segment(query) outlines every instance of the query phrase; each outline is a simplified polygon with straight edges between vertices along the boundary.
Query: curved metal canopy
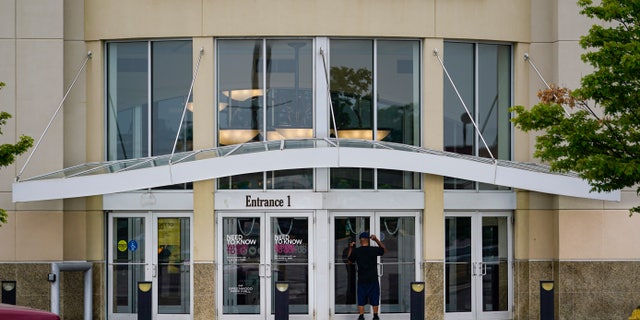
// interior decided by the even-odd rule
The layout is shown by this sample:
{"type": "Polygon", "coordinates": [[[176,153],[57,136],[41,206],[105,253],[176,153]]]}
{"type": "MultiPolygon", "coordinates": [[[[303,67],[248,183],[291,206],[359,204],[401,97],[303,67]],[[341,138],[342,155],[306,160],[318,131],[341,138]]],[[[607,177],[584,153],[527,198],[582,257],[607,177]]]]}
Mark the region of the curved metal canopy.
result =
{"type": "Polygon", "coordinates": [[[335,168],[342,167],[387,169],[417,172],[470,180],[490,184],[560,195],[600,200],[619,201],[620,192],[601,193],[592,191],[588,183],[575,174],[551,173],[548,167],[537,164],[498,160],[434,150],[407,145],[380,141],[337,139],[300,139],[256,142],[154,157],[81,164],[58,171],[18,181],[13,184],[13,202],[22,202],[82,197],[137,190],[211,179],[254,172],[306,168],[335,168]]]}

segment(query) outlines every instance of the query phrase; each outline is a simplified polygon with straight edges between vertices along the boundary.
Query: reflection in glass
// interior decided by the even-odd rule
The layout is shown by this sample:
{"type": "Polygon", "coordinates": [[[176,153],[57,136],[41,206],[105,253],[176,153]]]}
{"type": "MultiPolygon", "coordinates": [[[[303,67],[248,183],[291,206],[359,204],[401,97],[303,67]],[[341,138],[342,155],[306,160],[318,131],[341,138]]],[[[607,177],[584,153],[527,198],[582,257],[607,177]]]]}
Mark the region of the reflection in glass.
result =
{"type": "MultiPolygon", "coordinates": [[[[313,61],[312,57],[313,43],[308,39],[277,40],[218,40],[218,139],[219,145],[229,145],[255,141],[277,140],[313,137],[313,61]]],[[[313,169],[302,169],[285,172],[276,172],[265,177],[260,173],[232,177],[220,180],[219,189],[260,189],[264,188],[283,189],[310,189],[308,182],[312,181],[313,169]],[[277,177],[291,176],[296,183],[283,183],[277,177]],[[272,179],[264,182],[265,178],[272,179]]]]}
{"type": "Polygon", "coordinates": [[[223,232],[222,236],[223,242],[223,312],[227,314],[260,314],[260,218],[256,217],[240,218],[224,217],[223,222],[223,232]]]}
{"type": "MultiPolygon", "coordinates": [[[[107,160],[131,159],[171,154],[176,143],[176,152],[189,151],[193,149],[192,111],[186,112],[182,125],[180,124],[192,77],[192,42],[188,40],[179,40],[175,41],[150,41],[115,43],[107,43],[107,160]]],[[[192,183],[161,187],[161,189],[191,189],[192,183]]]]}
{"type": "Polygon", "coordinates": [[[472,264],[471,249],[471,217],[446,217],[445,222],[445,312],[470,312],[472,300],[471,273],[472,264]]]}
{"type": "Polygon", "coordinates": [[[176,152],[193,151],[193,111],[186,111],[179,136],[177,133],[192,79],[192,48],[191,41],[161,41],[152,43],[152,134],[152,155],[171,154],[176,136],[178,137],[176,152]]]}
{"type": "Polygon", "coordinates": [[[190,313],[189,309],[190,295],[190,227],[189,218],[159,218],[157,222],[158,256],[158,272],[157,276],[158,294],[158,312],[172,314],[186,314],[190,313]]]}
{"type": "Polygon", "coordinates": [[[410,312],[410,283],[415,280],[415,217],[381,217],[379,221],[380,234],[378,235],[385,245],[387,251],[381,258],[383,274],[380,279],[381,291],[381,309],[385,310],[385,313],[406,313],[410,312]]]}
{"type": "MultiPolygon", "coordinates": [[[[309,241],[308,218],[271,218],[272,239],[273,239],[271,268],[272,270],[272,297],[275,297],[275,283],[281,281],[285,281],[289,283],[289,299],[290,313],[295,314],[309,314],[309,241]]],[[[271,302],[273,311],[275,304],[275,298],[271,302]]]]}
{"type": "Polygon", "coordinates": [[[337,314],[352,313],[357,313],[356,302],[356,269],[355,264],[350,263],[347,258],[348,249],[351,242],[357,242],[358,234],[365,231],[369,231],[370,217],[336,217],[334,223],[334,259],[335,263],[334,284],[335,309],[337,314]]]}
{"type": "Polygon", "coordinates": [[[267,182],[267,189],[313,189],[313,177],[311,169],[292,169],[290,170],[283,170],[267,172],[268,179],[267,182]]]}
{"type": "Polygon", "coordinates": [[[252,173],[219,178],[218,181],[218,189],[222,190],[235,189],[264,189],[264,173],[262,172],[257,173],[252,173]]]}
{"type": "Polygon", "coordinates": [[[331,189],[373,189],[374,171],[373,169],[363,168],[333,168],[330,170],[331,180],[331,189]]]}
{"type": "Polygon", "coordinates": [[[483,286],[483,292],[482,303],[483,311],[508,311],[508,258],[507,217],[484,217],[482,221],[483,263],[486,270],[482,280],[483,286]]]}
{"type": "Polygon", "coordinates": [[[127,42],[125,43],[107,43],[107,50],[107,155],[107,160],[129,159],[149,156],[148,149],[148,83],[148,42],[127,42]]]}
{"type": "Polygon", "coordinates": [[[219,143],[223,145],[262,140],[259,135],[263,128],[264,87],[263,82],[263,53],[261,40],[220,40],[218,44],[217,54],[218,58],[217,68],[218,72],[218,103],[226,105],[222,110],[218,109],[218,129],[222,132],[229,129],[239,130],[228,137],[219,134],[219,143]],[[233,138],[244,132],[253,132],[254,134],[247,135],[241,138],[245,141],[237,141],[233,138]]]}
{"type": "MultiPolygon", "coordinates": [[[[511,105],[511,47],[506,45],[494,45],[478,44],[478,72],[484,81],[479,81],[478,98],[478,125],[492,153],[495,158],[507,160],[511,159],[511,130],[509,109],[511,105]]],[[[508,190],[509,188],[485,184],[479,184],[479,188],[485,190],[508,190]]],[[[490,157],[488,152],[482,144],[478,151],[478,155],[484,157],[490,157]]]]}
{"type": "Polygon", "coordinates": [[[377,117],[377,129],[391,131],[383,140],[411,145],[419,145],[419,106],[420,84],[419,78],[420,74],[419,68],[420,46],[418,41],[405,41],[377,41],[376,77],[377,117]]]}
{"type": "MultiPolygon", "coordinates": [[[[346,138],[391,141],[413,145],[419,145],[420,73],[420,46],[418,41],[404,40],[347,40],[331,39],[330,78],[331,101],[335,114],[338,138],[346,138]]],[[[374,181],[375,170],[342,169],[334,173],[338,169],[331,169],[331,187],[338,189],[360,189],[365,188],[396,189],[419,189],[420,180],[418,174],[387,171],[377,185],[368,183],[374,181]],[[366,181],[360,182],[348,178],[360,177],[366,181]]],[[[332,136],[336,136],[334,126],[330,124],[332,136]]]]}
{"type": "Polygon", "coordinates": [[[404,171],[382,169],[378,169],[377,172],[378,174],[377,187],[379,190],[384,189],[420,189],[420,184],[419,173],[404,171]]]}
{"type": "MultiPolygon", "coordinates": [[[[444,42],[444,64],[456,87],[469,111],[470,115],[465,111],[464,107],[449,80],[445,77],[444,84],[444,147],[446,151],[490,158],[490,154],[480,139],[473,124],[475,122],[495,158],[507,160],[511,158],[511,129],[509,108],[511,104],[511,47],[507,45],[444,42]]],[[[473,189],[477,188],[490,190],[505,189],[492,185],[479,184],[469,181],[451,178],[445,178],[445,189],[473,189]]]]}
{"type": "Polygon", "coordinates": [[[122,265],[118,264],[113,266],[113,286],[114,290],[113,303],[113,307],[112,311],[115,313],[137,313],[138,301],[138,294],[137,292],[138,282],[144,281],[144,265],[122,265]]]}
{"type": "Polygon", "coordinates": [[[145,268],[145,218],[137,218],[114,218],[113,223],[112,246],[111,260],[110,265],[113,269],[113,299],[112,312],[117,313],[137,313],[137,288],[138,282],[146,280],[144,272],[145,268]]]}
{"type": "Polygon", "coordinates": [[[362,129],[373,130],[373,103],[372,99],[373,89],[373,40],[331,40],[330,83],[331,97],[335,115],[337,129],[362,129]]]}
{"type": "MultiPolygon", "coordinates": [[[[188,40],[171,41],[107,43],[107,160],[131,159],[171,153],[174,145],[192,78],[192,42],[188,40]],[[151,88],[151,100],[149,100],[149,88],[151,88]]],[[[192,113],[187,111],[179,136],[176,152],[192,150],[192,113]]]]}

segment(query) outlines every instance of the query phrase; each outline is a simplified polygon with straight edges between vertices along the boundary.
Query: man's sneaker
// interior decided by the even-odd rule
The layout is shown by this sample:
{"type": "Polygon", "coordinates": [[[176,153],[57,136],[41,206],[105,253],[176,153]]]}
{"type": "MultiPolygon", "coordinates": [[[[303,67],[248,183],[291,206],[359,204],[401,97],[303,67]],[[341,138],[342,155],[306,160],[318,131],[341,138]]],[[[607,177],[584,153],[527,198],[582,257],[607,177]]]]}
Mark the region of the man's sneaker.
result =
{"type": "Polygon", "coordinates": [[[358,318],[358,320],[364,320],[364,318],[365,320],[364,315],[360,314],[358,318]]]}
{"type": "Polygon", "coordinates": [[[377,316],[379,315],[374,315],[373,320],[379,320],[381,319],[377,316]]]}

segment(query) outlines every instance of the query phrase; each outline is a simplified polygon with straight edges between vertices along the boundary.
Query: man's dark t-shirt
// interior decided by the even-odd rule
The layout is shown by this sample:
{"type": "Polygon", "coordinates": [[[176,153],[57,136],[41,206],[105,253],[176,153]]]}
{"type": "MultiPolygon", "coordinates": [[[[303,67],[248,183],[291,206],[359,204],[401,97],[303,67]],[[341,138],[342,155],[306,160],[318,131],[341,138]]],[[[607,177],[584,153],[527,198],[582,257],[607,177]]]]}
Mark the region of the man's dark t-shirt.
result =
{"type": "Polygon", "coordinates": [[[353,248],[349,260],[356,263],[358,267],[358,283],[370,283],[378,281],[377,268],[377,256],[382,256],[385,250],[379,247],[367,246],[360,246],[362,247],[353,248]]]}

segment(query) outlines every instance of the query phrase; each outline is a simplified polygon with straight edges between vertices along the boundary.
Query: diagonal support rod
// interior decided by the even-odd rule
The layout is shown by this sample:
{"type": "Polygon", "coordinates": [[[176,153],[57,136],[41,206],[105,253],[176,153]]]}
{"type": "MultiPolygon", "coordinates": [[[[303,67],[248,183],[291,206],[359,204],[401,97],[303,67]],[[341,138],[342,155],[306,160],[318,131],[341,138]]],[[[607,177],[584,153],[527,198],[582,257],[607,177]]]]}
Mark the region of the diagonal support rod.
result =
{"type": "Polygon", "coordinates": [[[183,109],[179,126],[174,142],[171,155],[169,159],[169,163],[172,163],[173,158],[182,127],[188,106],[188,104],[192,94],[194,84],[197,77],[198,72],[201,59],[204,53],[204,48],[201,46],[198,59],[193,75],[193,76],[183,109]]]}
{"type": "Polygon", "coordinates": [[[84,69],[89,59],[92,58],[92,53],[93,52],[89,51],[86,56],[80,68],[77,72],[71,84],[65,93],[56,110],[50,119],[48,124],[41,135],[29,156],[25,162],[15,179],[18,182],[26,167],[29,163],[34,153],[35,153],[47,132],[60,111],[62,109],[63,105],[71,90],[75,85],[81,73],[84,69]]]}
{"type": "Polygon", "coordinates": [[[494,161],[496,160],[494,156],[484,138],[478,126],[461,96],[456,86],[448,72],[439,54],[438,49],[433,49],[433,53],[441,65],[446,76],[453,88],[456,94],[465,110],[466,113],[474,127],[482,142],[490,156],[494,161]]]}
{"type": "MultiPolygon", "coordinates": [[[[525,53],[524,56],[525,62],[526,60],[529,64],[531,66],[538,76],[540,78],[547,88],[547,89],[551,89],[551,87],[548,83],[544,78],[541,73],[533,62],[528,53],[525,53]]],[[[569,116],[571,116],[570,115],[567,109],[563,106],[563,110],[564,110],[566,115],[569,116]]]]}
{"type": "Polygon", "coordinates": [[[331,114],[331,118],[334,129],[335,139],[336,137],[336,142],[339,148],[339,142],[338,129],[336,124],[334,108],[333,105],[330,92],[330,79],[328,71],[324,48],[320,48],[320,54],[322,57],[324,71],[327,84],[327,90],[329,101],[330,110],[331,114]]]}

